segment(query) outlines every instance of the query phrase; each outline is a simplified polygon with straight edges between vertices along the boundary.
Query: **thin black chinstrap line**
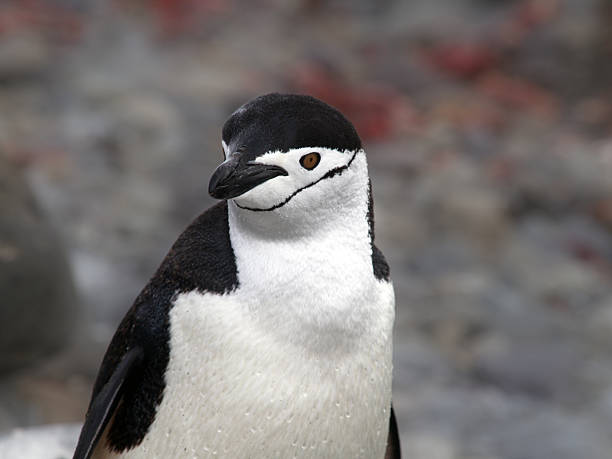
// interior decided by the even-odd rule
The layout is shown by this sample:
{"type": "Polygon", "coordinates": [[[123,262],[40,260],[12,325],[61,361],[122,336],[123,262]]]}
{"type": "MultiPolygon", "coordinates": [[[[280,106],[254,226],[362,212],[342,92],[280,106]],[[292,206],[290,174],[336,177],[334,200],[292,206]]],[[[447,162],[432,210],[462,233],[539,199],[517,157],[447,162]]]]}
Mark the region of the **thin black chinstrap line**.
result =
{"type": "Polygon", "coordinates": [[[349,168],[355,158],[357,154],[361,150],[357,150],[349,161],[346,165],[335,168],[329,171],[323,176],[319,179],[297,190],[282,202],[271,207],[266,209],[254,208],[239,205],[238,203],[235,203],[239,208],[252,211],[271,211],[277,209],[281,207],[287,203],[296,195],[303,190],[315,185],[316,184],[325,179],[330,178],[338,174],[340,174],[345,170],[349,168]]]}

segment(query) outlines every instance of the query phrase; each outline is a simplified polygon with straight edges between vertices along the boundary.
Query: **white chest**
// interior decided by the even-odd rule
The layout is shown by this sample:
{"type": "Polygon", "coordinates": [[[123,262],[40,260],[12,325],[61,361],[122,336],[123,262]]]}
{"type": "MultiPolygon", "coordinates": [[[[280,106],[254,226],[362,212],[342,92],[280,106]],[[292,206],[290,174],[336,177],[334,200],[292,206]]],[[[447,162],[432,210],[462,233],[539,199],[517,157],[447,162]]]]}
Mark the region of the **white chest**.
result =
{"type": "MultiPolygon", "coordinates": [[[[166,376],[166,390],[155,420],[142,444],[128,453],[126,457],[159,457],[298,458],[383,457],[387,434],[391,393],[391,313],[384,314],[371,332],[354,341],[355,348],[333,350],[328,354],[282,343],[252,322],[246,327],[243,307],[227,297],[192,293],[179,296],[171,313],[171,356],[166,376]]],[[[392,307],[392,292],[381,290],[381,295],[386,296],[388,309],[392,307]]]]}

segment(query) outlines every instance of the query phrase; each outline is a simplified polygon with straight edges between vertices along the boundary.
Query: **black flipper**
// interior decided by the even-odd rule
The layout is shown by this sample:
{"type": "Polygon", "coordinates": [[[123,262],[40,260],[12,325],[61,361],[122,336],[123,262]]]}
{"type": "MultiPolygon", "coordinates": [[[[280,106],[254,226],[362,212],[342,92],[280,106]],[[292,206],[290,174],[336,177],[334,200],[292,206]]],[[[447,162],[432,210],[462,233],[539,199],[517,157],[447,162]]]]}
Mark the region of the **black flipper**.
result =
{"type": "Polygon", "coordinates": [[[393,408],[391,406],[389,431],[386,451],[385,455],[385,459],[401,459],[401,453],[399,436],[397,424],[396,419],[393,408]]]}
{"type": "Polygon", "coordinates": [[[92,401],[83,427],[81,431],[78,443],[74,454],[73,459],[88,459],[93,452],[105,428],[112,416],[121,398],[122,390],[132,371],[136,367],[142,362],[144,354],[142,348],[136,347],[131,349],[125,354],[108,381],[102,388],[92,401]]]}

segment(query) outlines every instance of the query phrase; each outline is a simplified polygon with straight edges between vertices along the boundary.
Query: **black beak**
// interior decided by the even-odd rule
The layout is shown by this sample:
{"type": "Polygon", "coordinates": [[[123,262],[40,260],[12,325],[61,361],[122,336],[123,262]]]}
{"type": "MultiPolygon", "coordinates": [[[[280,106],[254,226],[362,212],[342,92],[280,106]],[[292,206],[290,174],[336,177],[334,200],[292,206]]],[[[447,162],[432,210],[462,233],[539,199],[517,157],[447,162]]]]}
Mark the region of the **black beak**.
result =
{"type": "Polygon", "coordinates": [[[227,160],[220,165],[215,171],[210,179],[208,192],[211,196],[217,199],[232,199],[277,176],[287,176],[288,172],[280,166],[260,164],[253,162],[241,163],[238,156],[227,160]]]}

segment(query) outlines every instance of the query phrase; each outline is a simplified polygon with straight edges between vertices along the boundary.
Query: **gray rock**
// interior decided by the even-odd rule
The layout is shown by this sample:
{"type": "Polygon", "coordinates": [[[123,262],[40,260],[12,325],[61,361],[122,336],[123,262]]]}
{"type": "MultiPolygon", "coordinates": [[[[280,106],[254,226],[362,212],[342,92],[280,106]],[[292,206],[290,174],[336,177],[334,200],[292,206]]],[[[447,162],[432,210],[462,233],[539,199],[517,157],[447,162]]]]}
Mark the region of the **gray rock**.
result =
{"type": "Polygon", "coordinates": [[[51,58],[50,49],[41,38],[31,35],[10,35],[4,37],[0,44],[0,79],[4,80],[17,81],[24,78],[29,78],[37,76],[43,73],[51,58]]]}
{"type": "Polygon", "coordinates": [[[474,376],[483,383],[492,385],[512,393],[520,393],[536,399],[556,399],[569,404],[582,395],[575,389],[584,370],[585,360],[585,355],[575,343],[543,343],[537,340],[525,341],[514,341],[497,336],[481,343],[477,350],[473,372],[474,376]]]}
{"type": "Polygon", "coordinates": [[[596,310],[589,319],[588,328],[592,337],[609,349],[612,349],[612,296],[606,299],[596,310]]]}
{"type": "Polygon", "coordinates": [[[2,303],[0,310],[0,372],[10,370],[27,364],[60,348],[70,339],[76,308],[76,297],[69,268],[58,237],[41,211],[19,171],[0,157],[0,252],[0,296],[2,303]]]}

